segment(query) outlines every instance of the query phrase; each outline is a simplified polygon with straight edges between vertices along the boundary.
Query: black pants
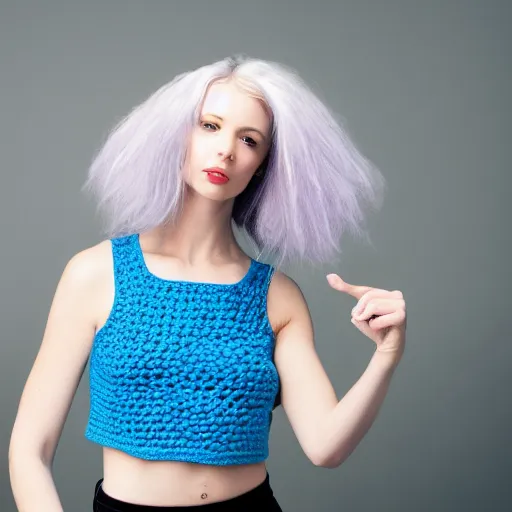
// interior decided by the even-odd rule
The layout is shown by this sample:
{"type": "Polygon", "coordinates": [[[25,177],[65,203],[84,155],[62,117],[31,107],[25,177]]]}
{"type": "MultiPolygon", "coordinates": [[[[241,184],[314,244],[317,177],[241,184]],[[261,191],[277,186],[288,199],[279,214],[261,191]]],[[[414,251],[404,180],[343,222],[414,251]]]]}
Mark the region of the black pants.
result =
{"type": "Polygon", "coordinates": [[[255,510],[269,512],[283,512],[275,498],[269,482],[269,474],[267,473],[266,479],[256,487],[239,496],[223,501],[201,505],[189,506],[152,506],[128,503],[114,498],[106,494],[103,490],[101,485],[103,480],[102,478],[96,483],[93,504],[93,512],[185,512],[197,510],[208,512],[228,512],[232,511],[241,512],[255,510]]]}

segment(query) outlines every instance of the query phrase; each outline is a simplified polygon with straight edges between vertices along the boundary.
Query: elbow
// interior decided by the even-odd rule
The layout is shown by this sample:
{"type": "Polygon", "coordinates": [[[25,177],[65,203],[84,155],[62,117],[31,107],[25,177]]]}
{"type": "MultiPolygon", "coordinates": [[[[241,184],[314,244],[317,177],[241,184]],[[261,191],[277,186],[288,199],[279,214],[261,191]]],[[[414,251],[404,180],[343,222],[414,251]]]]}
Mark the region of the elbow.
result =
{"type": "Polygon", "coordinates": [[[320,434],[313,439],[308,439],[308,443],[303,443],[302,446],[308,458],[314,466],[330,469],[334,469],[340,467],[345,460],[351,454],[346,445],[336,446],[332,443],[326,442],[327,436],[320,434]]]}
{"type": "Polygon", "coordinates": [[[342,465],[342,460],[338,460],[333,458],[326,458],[322,459],[321,458],[317,459],[313,459],[312,461],[315,466],[318,467],[329,469],[333,469],[337,468],[342,465]]]}
{"type": "Polygon", "coordinates": [[[50,468],[53,461],[53,451],[42,448],[40,449],[32,443],[29,443],[23,440],[11,438],[8,450],[8,464],[10,469],[21,467],[35,460],[50,468]]]}
{"type": "Polygon", "coordinates": [[[21,450],[22,449],[18,448],[18,444],[14,442],[12,438],[11,437],[10,443],[8,449],[8,464],[10,469],[16,462],[20,457],[21,450]]]}
{"type": "Polygon", "coordinates": [[[9,470],[11,471],[16,468],[22,465],[26,462],[27,458],[33,458],[31,453],[27,453],[27,450],[16,444],[12,443],[9,445],[8,456],[8,462],[9,470]]]}
{"type": "Polygon", "coordinates": [[[343,459],[332,454],[331,455],[319,453],[313,454],[309,458],[312,463],[317,467],[332,469],[338,468],[343,463],[343,459]]]}
{"type": "Polygon", "coordinates": [[[308,458],[314,466],[329,469],[334,469],[340,466],[344,460],[341,452],[333,450],[328,444],[329,443],[321,442],[317,439],[313,442],[312,442],[306,446],[303,444],[303,448],[308,458]]]}
{"type": "Polygon", "coordinates": [[[326,443],[322,443],[314,450],[310,452],[310,460],[315,466],[330,469],[335,469],[341,466],[345,460],[349,457],[353,450],[346,446],[339,446],[334,448],[326,443]]]}

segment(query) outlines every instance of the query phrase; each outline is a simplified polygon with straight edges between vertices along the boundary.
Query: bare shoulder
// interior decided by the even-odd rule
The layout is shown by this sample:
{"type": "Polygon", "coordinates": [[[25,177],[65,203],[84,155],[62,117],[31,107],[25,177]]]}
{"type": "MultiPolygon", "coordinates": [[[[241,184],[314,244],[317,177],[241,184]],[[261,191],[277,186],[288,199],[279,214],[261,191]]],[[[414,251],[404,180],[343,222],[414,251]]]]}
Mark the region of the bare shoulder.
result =
{"type": "Polygon", "coordinates": [[[86,248],[73,255],[67,263],[63,273],[64,276],[70,280],[74,281],[76,285],[91,283],[91,280],[95,281],[99,277],[107,272],[112,263],[111,248],[111,241],[105,240],[86,248]]]}
{"type": "Polygon", "coordinates": [[[103,240],[96,244],[83,249],[72,256],[67,265],[76,276],[88,277],[92,277],[99,272],[105,272],[112,261],[111,240],[103,240]]]}
{"type": "Polygon", "coordinates": [[[267,301],[269,318],[274,331],[277,335],[291,320],[298,320],[309,324],[311,320],[308,307],[303,293],[300,287],[295,280],[283,272],[276,270],[269,287],[267,301]]]}
{"type": "Polygon", "coordinates": [[[87,295],[90,300],[83,305],[88,311],[96,332],[104,324],[108,317],[114,300],[115,288],[114,280],[112,246],[110,240],[104,240],[79,252],[68,262],[69,272],[73,274],[72,278],[79,287],[81,282],[83,287],[87,287],[87,295]]]}

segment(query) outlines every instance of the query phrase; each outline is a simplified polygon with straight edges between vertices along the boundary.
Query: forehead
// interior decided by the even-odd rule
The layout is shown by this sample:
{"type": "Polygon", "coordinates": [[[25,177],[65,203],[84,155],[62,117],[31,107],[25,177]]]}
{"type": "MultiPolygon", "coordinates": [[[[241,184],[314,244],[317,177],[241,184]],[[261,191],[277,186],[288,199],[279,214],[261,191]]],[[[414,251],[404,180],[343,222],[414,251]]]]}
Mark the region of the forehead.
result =
{"type": "Polygon", "coordinates": [[[267,129],[269,122],[267,114],[263,106],[259,100],[250,96],[242,89],[231,82],[226,83],[215,83],[210,86],[205,96],[201,111],[203,115],[208,113],[217,115],[221,117],[226,121],[231,121],[237,124],[249,124],[260,129],[267,129]]]}

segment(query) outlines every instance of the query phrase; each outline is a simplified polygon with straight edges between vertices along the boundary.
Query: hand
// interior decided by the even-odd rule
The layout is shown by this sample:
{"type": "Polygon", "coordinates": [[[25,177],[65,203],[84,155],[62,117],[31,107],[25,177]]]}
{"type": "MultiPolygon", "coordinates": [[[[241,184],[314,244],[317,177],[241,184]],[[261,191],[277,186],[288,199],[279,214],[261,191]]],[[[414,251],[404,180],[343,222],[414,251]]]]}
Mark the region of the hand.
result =
{"type": "Polygon", "coordinates": [[[357,328],[377,345],[377,351],[397,356],[397,362],[402,356],[405,346],[405,335],[407,318],[406,311],[406,305],[401,291],[390,291],[364,286],[348,284],[338,274],[327,274],[327,280],[331,287],[352,296],[358,301],[352,312],[352,322],[357,328]]]}

